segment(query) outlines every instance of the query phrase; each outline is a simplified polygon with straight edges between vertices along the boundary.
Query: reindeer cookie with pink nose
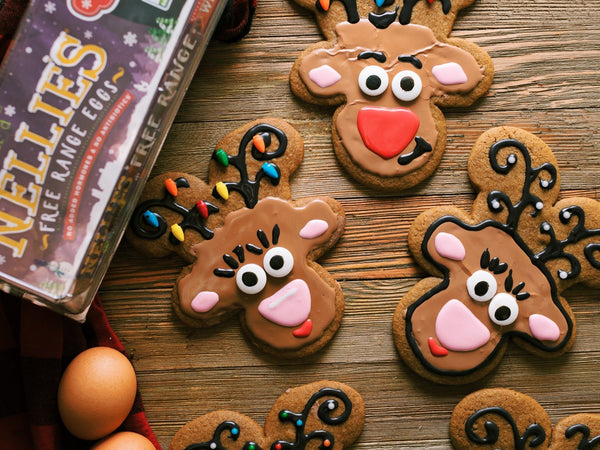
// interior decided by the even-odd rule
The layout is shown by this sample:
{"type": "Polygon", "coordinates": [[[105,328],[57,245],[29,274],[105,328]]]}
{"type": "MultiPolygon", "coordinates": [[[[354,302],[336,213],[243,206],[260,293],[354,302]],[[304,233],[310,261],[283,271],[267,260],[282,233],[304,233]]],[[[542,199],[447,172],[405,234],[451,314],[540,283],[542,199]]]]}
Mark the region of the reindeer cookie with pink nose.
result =
{"type": "Polygon", "coordinates": [[[292,68],[290,79],[292,91],[303,100],[317,104],[340,105],[333,116],[332,134],[335,153],[342,166],[358,181],[377,189],[402,190],[415,185],[431,175],[439,164],[446,144],[446,129],[444,116],[438,107],[470,105],[486,93],[493,79],[493,65],[488,54],[472,43],[449,36],[458,11],[471,4],[474,0],[295,0],[301,5],[314,11],[320,28],[327,40],[313,45],[302,53],[292,68]]]}
{"type": "Polygon", "coordinates": [[[176,252],[192,264],[185,268],[177,280],[172,295],[172,302],[177,315],[191,327],[204,327],[223,322],[233,315],[239,314],[244,331],[255,345],[267,352],[286,357],[300,357],[316,352],[332,338],[340,324],[344,308],[343,294],[338,284],[328,272],[314,261],[335,244],[343,232],[345,217],[341,205],[329,196],[291,200],[289,179],[302,160],[303,144],[298,132],[286,122],[276,119],[265,119],[250,123],[231,133],[218,144],[210,163],[208,185],[190,174],[169,173],[156,177],[149,182],[134,213],[127,235],[131,242],[150,256],[165,256],[176,252]]]}
{"type": "Polygon", "coordinates": [[[434,276],[423,280],[411,289],[400,302],[394,315],[393,330],[396,345],[403,360],[420,375],[433,381],[449,384],[461,384],[474,381],[486,375],[500,362],[509,342],[513,341],[536,355],[547,357],[561,355],[571,347],[575,337],[575,319],[561,292],[578,282],[600,289],[600,202],[586,198],[566,198],[557,202],[560,188],[560,177],[556,161],[550,149],[536,136],[519,129],[502,126],[484,133],[475,144],[468,163],[468,173],[478,192],[471,214],[452,206],[435,208],[419,215],[408,233],[409,247],[417,262],[434,276]]]}

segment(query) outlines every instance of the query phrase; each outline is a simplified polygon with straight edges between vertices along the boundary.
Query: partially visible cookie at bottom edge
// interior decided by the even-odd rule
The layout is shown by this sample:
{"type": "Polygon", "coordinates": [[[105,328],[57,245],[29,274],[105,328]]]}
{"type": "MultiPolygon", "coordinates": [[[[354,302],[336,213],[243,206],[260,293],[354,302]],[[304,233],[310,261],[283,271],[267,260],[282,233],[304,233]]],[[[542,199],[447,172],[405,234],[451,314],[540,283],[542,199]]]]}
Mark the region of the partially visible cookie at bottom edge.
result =
{"type": "Polygon", "coordinates": [[[477,391],[467,396],[457,404],[453,411],[450,421],[450,437],[454,448],[458,450],[477,449],[501,449],[505,450],[534,447],[538,449],[548,449],[552,432],[552,427],[550,419],[543,407],[535,400],[527,395],[509,389],[499,388],[494,388],[477,391]]]}

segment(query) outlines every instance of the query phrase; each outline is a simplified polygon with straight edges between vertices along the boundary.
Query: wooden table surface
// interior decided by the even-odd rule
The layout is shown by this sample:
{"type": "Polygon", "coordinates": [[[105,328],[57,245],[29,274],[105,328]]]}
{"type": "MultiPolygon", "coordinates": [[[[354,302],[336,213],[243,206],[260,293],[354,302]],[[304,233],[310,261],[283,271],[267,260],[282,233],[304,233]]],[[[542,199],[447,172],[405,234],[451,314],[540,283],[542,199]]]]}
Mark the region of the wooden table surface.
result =
{"type": "Polygon", "coordinates": [[[132,356],[150,424],[165,449],[181,425],[214,409],[235,409],[262,423],[272,403],[286,388],[323,379],[332,379],[347,383],[363,394],[367,410],[366,424],[355,449],[449,448],[448,423],[454,405],[467,394],[482,387],[507,387],[532,395],[546,408],[553,422],[577,412],[600,412],[600,292],[578,286],[565,292],[578,322],[577,338],[572,350],[558,359],[541,360],[511,345],[494,374],[477,383],[460,387],[444,387],[420,379],[401,362],[392,341],[391,320],[398,301],[425,273],[414,262],[407,250],[407,228],[419,213],[435,205],[452,204],[469,209],[474,195],[466,174],[467,155],[476,138],[490,126],[515,125],[539,135],[555,152],[562,175],[563,195],[582,195],[600,199],[600,0],[543,1],[478,0],[458,17],[452,35],[473,41],[487,51],[494,60],[496,75],[489,93],[469,109],[446,109],[448,136],[447,148],[436,174],[416,187],[398,194],[385,194],[362,187],[343,173],[334,156],[330,139],[332,108],[309,105],[293,97],[288,84],[289,71],[299,52],[322,38],[310,13],[286,0],[259,0],[251,32],[240,42],[229,44],[211,42],[152,173],[181,170],[206,178],[208,160],[217,141],[228,132],[256,118],[271,116],[284,118],[297,128],[305,140],[305,158],[291,185],[294,197],[328,194],[341,202],[347,214],[347,229],[337,246],[320,261],[341,284],[347,305],[341,328],[327,347],[306,360],[285,361],[259,353],[243,339],[237,319],[211,329],[193,330],[181,324],[169,305],[173,281],[185,263],[176,257],[150,261],[139,256],[126,242],[122,242],[99,292],[112,325],[132,356]]]}

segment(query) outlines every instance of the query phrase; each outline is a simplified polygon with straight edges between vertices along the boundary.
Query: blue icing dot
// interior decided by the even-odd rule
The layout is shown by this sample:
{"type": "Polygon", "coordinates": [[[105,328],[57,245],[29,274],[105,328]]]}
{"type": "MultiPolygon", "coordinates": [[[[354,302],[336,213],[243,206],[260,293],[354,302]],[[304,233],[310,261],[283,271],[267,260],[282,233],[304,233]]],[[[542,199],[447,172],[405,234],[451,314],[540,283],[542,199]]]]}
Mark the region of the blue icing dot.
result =
{"type": "Polygon", "coordinates": [[[156,215],[149,210],[146,210],[143,214],[144,221],[149,225],[155,228],[159,228],[159,223],[157,218],[156,215]]]}
{"type": "Polygon", "coordinates": [[[231,431],[233,435],[237,435],[239,432],[240,431],[236,428],[233,428],[231,431]]]}
{"type": "Polygon", "coordinates": [[[278,179],[279,175],[274,165],[270,163],[264,163],[262,166],[262,170],[264,171],[267,176],[273,179],[278,179]]]}

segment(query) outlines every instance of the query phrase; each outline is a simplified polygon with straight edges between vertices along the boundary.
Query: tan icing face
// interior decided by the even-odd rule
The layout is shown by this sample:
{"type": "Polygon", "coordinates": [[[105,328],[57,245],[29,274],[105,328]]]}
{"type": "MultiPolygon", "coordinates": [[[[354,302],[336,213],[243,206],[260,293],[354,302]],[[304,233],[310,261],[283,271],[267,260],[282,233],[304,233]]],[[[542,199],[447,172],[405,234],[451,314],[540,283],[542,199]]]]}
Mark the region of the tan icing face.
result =
{"type": "Polygon", "coordinates": [[[181,309],[187,316],[208,320],[215,319],[237,310],[244,310],[245,325],[256,338],[276,349],[285,350],[298,349],[320,338],[335,317],[335,290],[309,264],[309,253],[314,249],[325,245],[340,226],[341,219],[323,200],[314,200],[302,207],[295,207],[289,202],[272,197],[260,200],[253,209],[241,209],[230,214],[222,227],[215,231],[214,238],[197,244],[191,248],[197,259],[190,273],[181,279],[177,287],[181,309]]]}
{"type": "Polygon", "coordinates": [[[498,350],[501,342],[509,336],[520,337],[545,352],[559,351],[567,342],[572,334],[572,322],[560,304],[554,284],[516,241],[507,232],[490,222],[474,227],[442,218],[426,236],[425,254],[443,270],[447,272],[443,282],[408,308],[406,313],[407,335],[412,349],[422,362],[438,373],[462,375],[479,368],[498,350]]]}
{"type": "Polygon", "coordinates": [[[302,58],[299,67],[300,77],[311,93],[320,97],[346,96],[346,103],[336,112],[335,127],[345,149],[354,162],[365,170],[380,176],[397,176],[407,174],[423,166],[429,159],[432,152],[444,149],[438,143],[438,132],[432,113],[432,107],[436,97],[469,92],[482,80],[483,71],[471,54],[457,47],[439,42],[429,28],[420,25],[393,23],[383,30],[363,19],[356,23],[344,22],[336,26],[337,42],[333,48],[318,49],[302,58]]]}

